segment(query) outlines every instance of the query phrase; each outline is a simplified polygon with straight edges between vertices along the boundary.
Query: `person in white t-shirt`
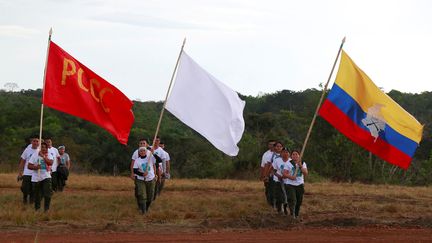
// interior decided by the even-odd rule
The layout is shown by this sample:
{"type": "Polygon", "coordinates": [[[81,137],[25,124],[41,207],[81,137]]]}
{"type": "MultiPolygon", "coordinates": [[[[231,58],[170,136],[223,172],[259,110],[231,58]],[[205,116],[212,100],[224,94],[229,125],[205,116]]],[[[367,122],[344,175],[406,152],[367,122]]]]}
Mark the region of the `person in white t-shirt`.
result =
{"type": "Polygon", "coordinates": [[[283,146],[282,142],[278,141],[276,141],[274,147],[274,151],[272,155],[271,160],[267,162],[265,175],[269,177],[269,184],[270,192],[272,196],[272,204],[271,204],[274,209],[278,209],[276,206],[276,194],[277,190],[280,190],[280,186],[278,186],[274,183],[279,180],[278,179],[274,174],[276,168],[274,164],[275,159],[279,157],[282,150],[283,146]]]}
{"type": "Polygon", "coordinates": [[[145,149],[150,149],[148,142],[148,140],[144,138],[141,138],[139,141],[139,146],[133,153],[131,159],[130,169],[131,173],[130,178],[133,180],[135,180],[135,176],[133,166],[134,168],[134,161],[139,157],[138,153],[138,149],[142,147],[147,148],[145,149]]]}
{"type": "Polygon", "coordinates": [[[156,170],[155,165],[155,159],[150,152],[144,147],[140,147],[138,150],[138,157],[139,158],[135,159],[133,169],[134,167],[135,183],[135,193],[138,206],[142,214],[144,214],[148,211],[152,201],[153,201],[153,196],[155,185],[156,176],[155,173],[156,170]]]}
{"type": "Polygon", "coordinates": [[[23,203],[26,204],[28,203],[33,204],[34,200],[34,194],[32,188],[32,181],[31,183],[32,172],[27,166],[29,161],[33,154],[38,152],[39,142],[39,140],[36,135],[31,138],[31,142],[30,146],[27,146],[21,155],[19,165],[18,180],[22,180],[21,189],[21,190],[23,194],[23,203]]]}
{"type": "Polygon", "coordinates": [[[266,165],[271,163],[272,156],[274,151],[275,140],[269,140],[267,144],[268,148],[268,149],[262,156],[260,170],[260,180],[263,181],[265,190],[265,194],[267,202],[270,206],[273,206],[273,198],[272,191],[269,185],[270,185],[269,180],[269,176],[266,175],[266,165]]]}
{"type": "Polygon", "coordinates": [[[52,186],[50,168],[53,162],[53,157],[48,151],[48,145],[44,141],[41,145],[41,149],[38,153],[34,153],[30,159],[28,165],[28,169],[33,170],[32,179],[31,178],[34,193],[35,211],[39,210],[42,197],[44,198],[44,211],[46,212],[49,210],[52,193],[52,186]]]}
{"type": "Polygon", "coordinates": [[[288,195],[288,203],[290,211],[290,215],[294,218],[299,218],[300,208],[303,200],[304,190],[304,177],[308,175],[308,172],[306,163],[301,161],[300,154],[297,150],[293,150],[291,156],[292,160],[289,167],[284,171],[284,177],[288,179],[285,181],[286,186],[286,190],[288,195]]]}
{"type": "Polygon", "coordinates": [[[156,182],[154,192],[154,196],[153,200],[155,200],[156,196],[160,194],[160,186],[162,182],[161,173],[162,175],[163,167],[163,163],[165,163],[167,159],[166,154],[166,153],[160,145],[160,138],[158,135],[154,141],[154,146],[151,150],[153,155],[156,159],[155,167],[158,174],[158,178],[156,182]]]}
{"type": "Polygon", "coordinates": [[[277,180],[275,180],[275,188],[276,204],[277,210],[280,214],[281,213],[283,207],[283,213],[288,216],[287,207],[287,192],[285,187],[285,183],[286,179],[284,180],[283,172],[289,168],[291,166],[290,161],[290,154],[287,148],[285,147],[284,147],[281,152],[281,156],[275,159],[274,164],[276,170],[275,173],[277,180]]]}
{"type": "Polygon", "coordinates": [[[166,179],[170,179],[170,158],[169,154],[165,149],[165,144],[161,141],[159,144],[159,145],[163,150],[165,154],[163,155],[164,160],[162,160],[162,166],[160,166],[161,172],[161,180],[160,185],[158,189],[158,194],[159,196],[162,190],[163,190],[165,181],[166,179]]]}
{"type": "Polygon", "coordinates": [[[53,157],[53,161],[52,165],[50,169],[51,170],[52,182],[52,189],[55,193],[57,191],[59,183],[60,183],[59,177],[57,172],[58,162],[60,158],[60,155],[57,149],[58,148],[53,147],[53,145],[51,137],[48,137],[44,139],[44,141],[48,146],[48,153],[53,157]]]}
{"type": "Polygon", "coordinates": [[[69,155],[65,151],[65,147],[66,146],[62,145],[58,147],[59,157],[57,169],[58,183],[58,191],[63,191],[65,186],[66,186],[66,180],[68,179],[69,173],[71,167],[71,163],[69,155]]]}

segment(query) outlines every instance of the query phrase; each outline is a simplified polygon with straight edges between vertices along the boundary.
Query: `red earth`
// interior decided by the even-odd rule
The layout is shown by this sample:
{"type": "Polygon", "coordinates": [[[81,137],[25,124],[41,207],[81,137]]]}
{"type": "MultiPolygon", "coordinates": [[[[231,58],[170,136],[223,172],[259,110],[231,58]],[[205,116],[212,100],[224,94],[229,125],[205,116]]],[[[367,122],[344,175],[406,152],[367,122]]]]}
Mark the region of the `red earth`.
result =
{"type": "Polygon", "coordinates": [[[255,230],[233,231],[224,231],[210,230],[210,232],[189,232],[185,233],[179,232],[171,232],[167,233],[155,232],[120,232],[106,231],[96,232],[92,231],[88,232],[69,232],[65,234],[61,234],[56,232],[35,232],[27,231],[23,232],[15,231],[3,232],[0,236],[0,242],[72,242],[76,243],[85,242],[235,242],[313,242],[405,242],[432,242],[432,229],[400,228],[393,228],[377,227],[373,228],[361,227],[351,227],[349,228],[309,228],[281,231],[283,230],[255,230]]]}

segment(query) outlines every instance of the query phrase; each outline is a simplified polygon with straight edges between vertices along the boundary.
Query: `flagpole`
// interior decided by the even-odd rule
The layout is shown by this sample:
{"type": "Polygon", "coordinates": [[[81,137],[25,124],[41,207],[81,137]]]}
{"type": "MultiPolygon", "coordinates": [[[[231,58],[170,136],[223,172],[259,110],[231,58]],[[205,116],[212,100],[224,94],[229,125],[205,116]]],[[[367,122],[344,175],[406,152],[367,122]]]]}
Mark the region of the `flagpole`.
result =
{"type": "MultiPolygon", "coordinates": [[[[41,112],[40,121],[39,140],[39,145],[38,150],[40,151],[42,140],[42,135],[43,117],[44,108],[43,101],[44,91],[45,87],[46,73],[48,61],[49,51],[52,33],[53,33],[52,28],[50,28],[49,33],[48,44],[47,46],[46,59],[44,71],[43,82],[42,95],[41,112]]],[[[38,169],[38,176],[40,173],[40,169],[38,169]]]]}
{"type": "Polygon", "coordinates": [[[327,81],[323,89],[322,95],[316,108],[316,110],[312,120],[308,131],[300,154],[300,158],[302,159],[306,146],[312,130],[314,124],[317,116],[317,114],[322,103],[329,83],[336,65],[337,61],[338,60],[344,44],[346,39],[346,37],[344,37],[341,44],[339,49],[335,60],[329,76],[327,81]]]}
{"type": "MultiPolygon", "coordinates": [[[[42,96],[42,100],[43,100],[45,84],[46,74],[48,59],[50,45],[52,33],[53,33],[52,28],[50,28],[48,42],[46,55],[46,59],[44,71],[43,81],[42,96]]],[[[39,139],[39,149],[41,145],[42,134],[43,116],[44,106],[42,101],[41,108],[40,124],[39,139]]]]}
{"type": "Polygon", "coordinates": [[[174,78],[175,74],[177,70],[180,59],[183,52],[184,47],[186,42],[186,38],[185,37],[178,57],[174,70],[172,74],[171,80],[166,94],[165,100],[163,104],[162,111],[161,111],[159,119],[156,130],[152,145],[153,147],[160,128],[160,126],[164,112],[169,94],[174,78]]]}
{"type": "MultiPolygon", "coordinates": [[[[163,104],[162,111],[161,111],[159,119],[154,137],[152,143],[152,148],[154,148],[155,142],[156,139],[159,131],[161,122],[164,112],[169,94],[173,81],[175,74],[177,70],[180,59],[183,52],[184,47],[186,42],[186,38],[184,38],[181,49],[179,53],[178,58],[176,62],[175,66],[169,85],[166,95],[165,100],[163,104]]],[[[147,163],[146,170],[148,170],[149,163],[147,163]]]]}

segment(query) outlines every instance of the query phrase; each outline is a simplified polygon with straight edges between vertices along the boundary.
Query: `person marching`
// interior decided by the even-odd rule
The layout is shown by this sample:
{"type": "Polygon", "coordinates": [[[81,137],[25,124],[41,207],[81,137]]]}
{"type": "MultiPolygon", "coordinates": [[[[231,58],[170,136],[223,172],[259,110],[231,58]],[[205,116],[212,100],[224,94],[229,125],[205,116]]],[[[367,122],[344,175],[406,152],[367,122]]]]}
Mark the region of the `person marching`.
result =
{"type": "Polygon", "coordinates": [[[52,155],[53,159],[53,162],[50,169],[52,178],[52,189],[53,191],[57,191],[59,180],[57,171],[58,163],[60,156],[59,152],[58,152],[57,148],[53,147],[51,137],[48,137],[44,139],[44,141],[48,146],[48,153],[52,155]]]}
{"type": "Polygon", "coordinates": [[[163,189],[165,182],[166,179],[170,179],[170,158],[169,154],[165,149],[165,144],[161,141],[159,144],[159,145],[163,150],[165,153],[164,157],[165,159],[166,160],[162,161],[162,165],[161,180],[160,185],[157,191],[157,194],[160,195],[160,194],[163,189]]]}
{"type": "Polygon", "coordinates": [[[44,199],[44,211],[46,212],[49,210],[52,193],[52,188],[51,175],[49,169],[53,162],[53,157],[48,151],[48,145],[44,141],[41,145],[41,149],[38,153],[34,153],[30,159],[28,165],[28,169],[33,170],[31,179],[34,193],[35,211],[40,210],[42,195],[44,199]]]}
{"type": "Polygon", "coordinates": [[[272,200],[271,205],[274,209],[279,210],[277,209],[276,200],[276,195],[278,190],[280,190],[280,184],[279,186],[274,183],[279,180],[274,174],[276,168],[274,163],[275,159],[279,157],[283,147],[283,145],[280,141],[276,141],[278,142],[275,142],[274,151],[272,155],[271,161],[268,162],[266,166],[266,170],[265,174],[270,177],[269,180],[269,187],[271,191],[270,192],[272,196],[272,200]]]}
{"type": "Polygon", "coordinates": [[[59,163],[57,168],[58,178],[58,190],[62,192],[66,184],[66,180],[68,179],[69,173],[71,166],[70,158],[68,154],[66,153],[65,152],[65,147],[66,146],[62,145],[58,147],[59,154],[60,156],[59,163]]]}
{"type": "Polygon", "coordinates": [[[284,177],[287,178],[286,183],[286,189],[288,196],[288,203],[291,216],[295,219],[299,217],[300,209],[303,200],[304,190],[304,177],[308,175],[308,172],[306,163],[301,161],[300,154],[297,150],[293,150],[291,156],[292,159],[288,166],[287,170],[284,170],[284,177]]]}
{"type": "Polygon", "coordinates": [[[269,176],[266,175],[266,164],[270,164],[273,154],[275,141],[273,140],[269,140],[267,144],[268,145],[268,149],[262,156],[260,170],[260,180],[263,181],[265,190],[265,194],[267,202],[270,206],[273,206],[272,201],[273,203],[273,199],[271,191],[269,184],[269,176]]]}
{"type": "Polygon", "coordinates": [[[277,210],[280,214],[282,211],[282,205],[283,207],[283,213],[288,216],[287,207],[287,192],[285,186],[285,182],[287,182],[287,179],[284,179],[283,173],[290,165],[291,167],[290,160],[290,154],[287,148],[285,147],[284,147],[281,152],[281,156],[275,159],[274,163],[276,170],[275,175],[278,179],[275,183],[276,200],[276,204],[277,210]]]}
{"type": "Polygon", "coordinates": [[[157,195],[159,194],[159,189],[161,182],[161,176],[160,176],[163,169],[162,168],[162,164],[167,160],[166,156],[166,152],[160,147],[160,138],[158,135],[154,141],[154,145],[151,150],[153,155],[156,159],[156,162],[155,167],[157,172],[159,176],[157,181],[156,182],[154,190],[154,196],[153,200],[155,200],[157,195]]]}
{"type": "Polygon", "coordinates": [[[23,203],[26,204],[28,203],[33,204],[34,200],[34,195],[32,187],[32,182],[31,180],[32,176],[32,172],[33,171],[28,168],[28,163],[30,159],[34,153],[37,153],[39,144],[39,140],[36,135],[31,138],[31,143],[29,147],[28,145],[21,155],[21,158],[19,164],[19,171],[17,179],[22,180],[21,189],[21,190],[23,194],[23,203]]]}
{"type": "Polygon", "coordinates": [[[139,157],[138,150],[142,147],[149,149],[148,140],[144,138],[141,138],[139,141],[139,147],[140,148],[136,149],[132,155],[130,167],[131,174],[130,176],[132,180],[135,180],[134,168],[134,164],[135,160],[139,157]]]}
{"type": "Polygon", "coordinates": [[[133,168],[134,173],[135,177],[135,193],[138,206],[142,214],[148,212],[150,205],[153,199],[153,195],[155,186],[155,170],[156,172],[155,163],[155,158],[151,154],[145,147],[140,147],[138,150],[138,157],[135,161],[133,168]]]}

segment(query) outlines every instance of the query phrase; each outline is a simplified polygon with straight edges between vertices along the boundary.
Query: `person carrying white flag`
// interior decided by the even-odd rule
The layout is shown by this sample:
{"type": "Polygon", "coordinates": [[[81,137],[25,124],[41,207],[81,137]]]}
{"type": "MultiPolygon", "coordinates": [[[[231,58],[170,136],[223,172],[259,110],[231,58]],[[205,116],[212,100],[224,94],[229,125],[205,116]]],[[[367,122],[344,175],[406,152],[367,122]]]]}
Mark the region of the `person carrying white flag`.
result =
{"type": "Polygon", "coordinates": [[[180,62],[173,88],[167,101],[166,108],[175,116],[184,123],[202,135],[219,150],[230,156],[237,156],[239,149],[237,144],[240,140],[244,131],[245,125],[243,117],[243,112],[245,105],[245,101],[241,100],[236,92],[218,80],[201,67],[190,57],[183,51],[180,58],[180,62]]]}

